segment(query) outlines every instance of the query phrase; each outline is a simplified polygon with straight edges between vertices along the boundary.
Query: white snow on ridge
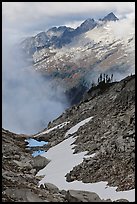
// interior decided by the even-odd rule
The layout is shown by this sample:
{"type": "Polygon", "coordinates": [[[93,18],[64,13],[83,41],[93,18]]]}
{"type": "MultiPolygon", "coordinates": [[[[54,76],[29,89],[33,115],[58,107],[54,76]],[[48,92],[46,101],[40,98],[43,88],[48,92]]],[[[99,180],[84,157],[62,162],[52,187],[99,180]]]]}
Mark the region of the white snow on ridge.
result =
{"type": "MultiPolygon", "coordinates": [[[[45,157],[50,160],[51,160],[49,164],[44,168],[38,172],[36,176],[44,176],[40,182],[39,181],[39,186],[42,184],[47,183],[51,183],[55,185],[61,190],[67,190],[71,189],[76,190],[81,190],[93,192],[97,193],[100,197],[102,199],[109,199],[109,198],[113,201],[122,198],[124,198],[132,202],[136,201],[135,200],[135,189],[127,191],[124,191],[116,192],[117,187],[111,187],[107,186],[107,182],[88,183],[84,183],[81,181],[67,182],[65,176],[69,171],[73,169],[73,167],[77,165],[82,162],[84,157],[94,157],[95,153],[91,155],[86,155],[87,151],[76,154],[72,154],[74,150],[71,149],[76,145],[70,145],[76,140],[72,136],[55,146],[49,149],[46,153],[45,153],[41,155],[45,157]]],[[[82,121],[76,125],[71,128],[65,135],[72,134],[77,131],[79,127],[90,121],[93,116],[82,121]]]]}
{"type": "Polygon", "coordinates": [[[55,129],[59,128],[60,130],[62,128],[69,123],[70,123],[69,120],[68,122],[64,122],[52,128],[48,129],[47,130],[35,135],[34,137],[36,137],[40,135],[49,133],[50,132],[55,129]]]}
{"type": "Polygon", "coordinates": [[[68,130],[66,134],[65,135],[66,138],[69,134],[72,134],[78,131],[79,127],[84,125],[86,123],[90,121],[93,117],[94,116],[87,118],[84,120],[80,122],[68,130]]]}

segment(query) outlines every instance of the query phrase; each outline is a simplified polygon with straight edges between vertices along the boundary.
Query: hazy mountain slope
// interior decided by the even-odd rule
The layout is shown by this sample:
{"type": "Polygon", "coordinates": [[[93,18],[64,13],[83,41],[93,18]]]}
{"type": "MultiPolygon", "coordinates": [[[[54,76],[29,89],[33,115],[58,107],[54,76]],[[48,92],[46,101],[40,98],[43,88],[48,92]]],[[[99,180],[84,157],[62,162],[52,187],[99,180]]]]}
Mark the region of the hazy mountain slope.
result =
{"type": "MultiPolygon", "coordinates": [[[[114,74],[114,80],[119,80],[131,74],[135,73],[135,29],[134,22],[126,19],[120,20],[112,13],[110,13],[102,19],[96,20],[90,18],[84,21],[80,26],[75,29],[70,28],[65,26],[56,27],[49,29],[49,31],[41,33],[30,39],[26,39],[26,43],[22,42],[22,46],[26,53],[32,48],[31,56],[33,59],[34,66],[34,70],[42,73],[43,75],[52,77],[56,81],[56,86],[60,85],[64,87],[65,91],[68,96],[73,95],[73,88],[77,89],[74,94],[79,95],[79,90],[81,89],[80,95],[83,95],[86,90],[90,87],[93,82],[97,83],[97,79],[100,73],[114,74]]],[[[72,104],[74,104],[76,98],[69,98],[72,104]]]]}
{"type": "Polygon", "coordinates": [[[114,80],[119,80],[127,76],[127,75],[135,72],[135,42],[134,33],[130,34],[124,38],[114,34],[113,27],[114,23],[108,23],[97,27],[91,30],[80,36],[68,45],[60,49],[56,49],[47,51],[44,49],[34,54],[33,57],[34,61],[36,62],[34,65],[34,69],[51,76],[56,80],[57,84],[61,84],[68,90],[81,84],[86,87],[90,86],[92,82],[97,82],[97,78],[100,73],[114,73],[114,80]],[[41,59],[41,61],[37,62],[35,61],[41,59]],[[42,61],[42,57],[42,55],[44,59],[42,61]],[[43,55],[41,54],[43,51],[43,55]],[[46,52],[46,56],[44,56],[46,52]]]}

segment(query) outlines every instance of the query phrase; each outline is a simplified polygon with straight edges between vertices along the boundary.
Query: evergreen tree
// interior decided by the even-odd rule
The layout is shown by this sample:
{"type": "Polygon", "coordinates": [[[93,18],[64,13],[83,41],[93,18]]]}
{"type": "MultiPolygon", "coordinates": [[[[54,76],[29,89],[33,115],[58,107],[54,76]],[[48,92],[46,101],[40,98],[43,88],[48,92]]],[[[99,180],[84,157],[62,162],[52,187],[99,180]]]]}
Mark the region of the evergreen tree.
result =
{"type": "Polygon", "coordinates": [[[113,74],[111,74],[111,83],[113,80],[113,74]]]}
{"type": "Polygon", "coordinates": [[[94,87],[95,85],[94,80],[91,85],[91,87],[94,87]]]}
{"type": "Polygon", "coordinates": [[[106,83],[108,83],[108,73],[106,76],[106,83]]]}
{"type": "Polygon", "coordinates": [[[105,83],[105,74],[104,72],[103,82],[105,83]]]}
{"type": "Polygon", "coordinates": [[[98,79],[98,85],[100,81],[100,80],[99,76],[98,79]]]}
{"type": "Polygon", "coordinates": [[[102,72],[100,75],[100,82],[102,82],[102,72]]]}
{"type": "Polygon", "coordinates": [[[107,80],[108,84],[111,80],[110,76],[109,78],[108,76],[108,82],[107,80]]]}

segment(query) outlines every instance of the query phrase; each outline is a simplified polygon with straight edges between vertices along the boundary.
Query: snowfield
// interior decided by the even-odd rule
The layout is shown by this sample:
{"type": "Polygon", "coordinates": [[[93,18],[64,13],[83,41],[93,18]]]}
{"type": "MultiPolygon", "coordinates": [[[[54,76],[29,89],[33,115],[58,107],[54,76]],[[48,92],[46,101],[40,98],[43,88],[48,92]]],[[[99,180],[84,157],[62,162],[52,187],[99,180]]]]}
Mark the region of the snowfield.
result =
{"type": "MultiPolygon", "coordinates": [[[[113,201],[122,198],[126,199],[132,202],[135,201],[135,189],[130,190],[128,191],[124,191],[116,192],[117,187],[111,187],[107,186],[107,182],[88,183],[84,183],[81,181],[67,182],[65,176],[72,168],[82,162],[84,157],[88,157],[86,155],[87,152],[82,152],[77,154],[73,154],[74,151],[71,149],[76,145],[72,145],[72,143],[76,140],[72,136],[55,146],[49,149],[49,150],[45,153],[41,155],[52,161],[48,164],[48,165],[37,173],[36,176],[43,176],[43,177],[39,183],[39,186],[45,183],[51,183],[55,185],[61,190],[67,190],[71,189],[76,190],[81,190],[93,192],[97,193],[100,197],[102,199],[109,199],[109,198],[113,201]]],[[[90,121],[93,117],[90,117],[80,122],[76,125],[69,129],[65,135],[65,137],[74,133],[79,129],[79,127],[90,121]]],[[[95,154],[95,153],[91,155],[89,156],[94,158],[95,154]]]]}

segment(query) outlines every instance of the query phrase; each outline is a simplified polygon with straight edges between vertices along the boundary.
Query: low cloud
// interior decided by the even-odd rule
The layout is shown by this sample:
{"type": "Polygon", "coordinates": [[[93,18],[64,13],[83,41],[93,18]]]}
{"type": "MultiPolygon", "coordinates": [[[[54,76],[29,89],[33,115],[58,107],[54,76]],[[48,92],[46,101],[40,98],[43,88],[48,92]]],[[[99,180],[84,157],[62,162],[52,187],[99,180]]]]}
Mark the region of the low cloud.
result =
{"type": "Polygon", "coordinates": [[[48,122],[54,119],[62,113],[68,106],[68,104],[63,92],[62,88],[55,89],[52,88],[54,83],[54,81],[45,80],[40,74],[35,72],[32,67],[26,67],[28,66],[25,61],[20,55],[15,45],[9,43],[8,37],[5,37],[6,42],[3,40],[3,56],[2,67],[3,65],[2,74],[2,122],[3,128],[8,129],[11,131],[18,133],[23,133],[30,134],[35,133],[43,129],[47,126],[48,122]]]}
{"type": "Polygon", "coordinates": [[[111,25],[112,32],[117,38],[121,38],[130,37],[128,36],[135,33],[135,16],[134,14],[130,14],[126,16],[127,17],[116,22],[109,22],[110,27],[111,25]]]}

